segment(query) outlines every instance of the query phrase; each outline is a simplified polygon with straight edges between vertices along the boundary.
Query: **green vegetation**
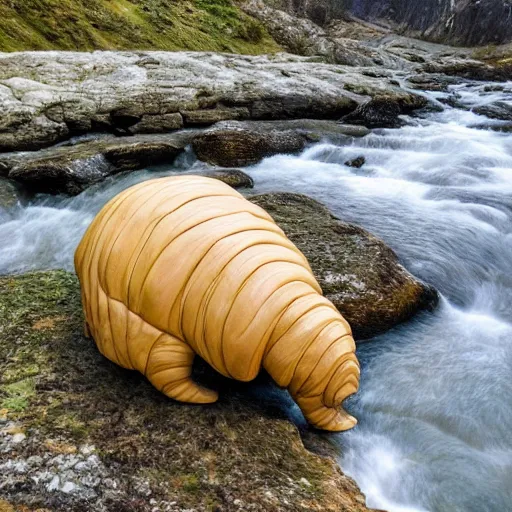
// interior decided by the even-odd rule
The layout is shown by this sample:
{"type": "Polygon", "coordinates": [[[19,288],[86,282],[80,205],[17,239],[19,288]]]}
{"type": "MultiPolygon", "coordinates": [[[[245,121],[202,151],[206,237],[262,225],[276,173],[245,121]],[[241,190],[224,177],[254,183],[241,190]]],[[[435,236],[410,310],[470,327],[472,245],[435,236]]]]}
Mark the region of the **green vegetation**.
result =
{"type": "Polygon", "coordinates": [[[16,412],[21,412],[25,410],[29,404],[29,400],[35,395],[35,385],[33,379],[27,379],[3,386],[2,385],[1,392],[5,397],[0,404],[0,408],[4,408],[16,412]]]}
{"type": "MultiPolygon", "coordinates": [[[[143,376],[113,364],[100,355],[93,341],[84,337],[79,286],[75,275],[62,271],[48,271],[15,276],[0,276],[0,416],[15,423],[16,431],[23,432],[30,441],[19,446],[24,459],[46,450],[52,453],[76,453],[81,443],[93,444],[104,465],[112,467],[119,485],[116,500],[102,503],[102,509],[146,512],[145,503],[133,501],[132,478],[144,479],[152,490],[151,497],[159,500],[176,501],[180,507],[209,511],[227,509],[232,496],[260,506],[252,510],[274,510],[272,502],[262,502],[269,490],[274,496],[286,496],[290,504],[286,510],[342,510],[334,507],[358,495],[357,489],[339,474],[332,461],[317,456],[305,449],[296,428],[287,421],[271,399],[255,398],[249,391],[252,386],[225,379],[204,365],[197,365],[195,378],[221,391],[219,403],[203,407],[180,404],[168,399],[151,386],[143,376]]],[[[81,508],[66,494],[42,496],[34,492],[31,498],[38,507],[66,510],[81,508]]],[[[325,454],[327,442],[311,432],[309,444],[325,454]]],[[[351,511],[367,510],[360,504],[351,511]]]]}
{"type": "Polygon", "coordinates": [[[45,50],[65,50],[88,51],[98,49],[135,50],[200,50],[233,52],[251,54],[274,52],[280,49],[259,22],[242,12],[234,0],[13,0],[0,0],[0,51],[45,50]]]}

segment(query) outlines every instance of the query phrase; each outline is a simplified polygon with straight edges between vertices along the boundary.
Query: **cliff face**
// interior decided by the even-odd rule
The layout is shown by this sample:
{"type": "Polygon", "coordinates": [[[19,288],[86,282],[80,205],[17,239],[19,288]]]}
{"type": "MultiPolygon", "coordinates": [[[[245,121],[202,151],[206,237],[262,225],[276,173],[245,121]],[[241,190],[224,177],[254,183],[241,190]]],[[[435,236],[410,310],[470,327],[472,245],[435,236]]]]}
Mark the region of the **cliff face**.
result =
{"type": "Polygon", "coordinates": [[[367,19],[387,19],[399,25],[403,30],[416,33],[427,39],[455,44],[472,46],[493,43],[502,43],[512,40],[512,2],[507,0],[352,0],[347,0],[346,5],[354,15],[367,19]]]}
{"type": "Polygon", "coordinates": [[[347,12],[365,20],[386,22],[406,33],[430,40],[460,45],[475,46],[493,43],[497,44],[512,41],[512,0],[309,0],[270,0],[269,4],[308,17],[318,24],[323,24],[347,12]]]}

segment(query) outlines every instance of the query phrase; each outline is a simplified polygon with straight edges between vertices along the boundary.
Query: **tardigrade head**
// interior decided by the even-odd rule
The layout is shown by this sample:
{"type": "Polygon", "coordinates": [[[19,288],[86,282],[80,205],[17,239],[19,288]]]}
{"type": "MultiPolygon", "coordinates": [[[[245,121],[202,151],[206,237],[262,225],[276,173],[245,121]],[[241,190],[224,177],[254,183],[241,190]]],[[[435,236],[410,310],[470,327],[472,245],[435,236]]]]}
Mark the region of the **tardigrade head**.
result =
{"type": "Polygon", "coordinates": [[[304,297],[299,298],[290,306],[277,325],[264,358],[264,366],[278,384],[287,388],[310,424],[317,428],[332,431],[348,430],[357,424],[356,419],[344,411],[341,405],[344,400],[358,390],[360,371],[359,364],[355,354],[355,345],[349,325],[330,302],[319,294],[311,294],[304,297]]]}

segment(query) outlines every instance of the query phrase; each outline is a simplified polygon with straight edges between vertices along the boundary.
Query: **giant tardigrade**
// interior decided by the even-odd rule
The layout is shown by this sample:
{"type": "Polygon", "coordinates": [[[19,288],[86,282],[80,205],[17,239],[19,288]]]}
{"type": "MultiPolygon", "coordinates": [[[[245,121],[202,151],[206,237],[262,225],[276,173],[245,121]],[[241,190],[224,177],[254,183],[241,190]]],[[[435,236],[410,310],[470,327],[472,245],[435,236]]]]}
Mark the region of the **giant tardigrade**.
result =
{"type": "Polygon", "coordinates": [[[75,265],[81,284],[86,327],[103,355],[123,367],[141,371],[158,390],[175,400],[192,403],[211,403],[217,400],[217,392],[200,386],[191,379],[192,362],[196,353],[222,375],[241,381],[252,381],[263,367],[278,385],[288,390],[310,423],[317,428],[335,431],[350,429],[357,421],[341,408],[341,401],[358,390],[359,368],[350,327],[333,305],[324,297],[306,259],[266,212],[220,181],[196,176],[184,176],[150,180],[127,189],[114,198],[101,210],[88,229],[75,254],[75,265]]]}

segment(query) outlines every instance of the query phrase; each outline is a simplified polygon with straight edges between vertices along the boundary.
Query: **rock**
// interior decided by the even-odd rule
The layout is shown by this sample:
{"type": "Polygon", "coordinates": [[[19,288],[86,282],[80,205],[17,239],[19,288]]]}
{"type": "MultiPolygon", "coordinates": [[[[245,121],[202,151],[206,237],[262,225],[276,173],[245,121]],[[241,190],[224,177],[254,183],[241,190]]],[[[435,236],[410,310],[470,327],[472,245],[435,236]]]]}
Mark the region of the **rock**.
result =
{"type": "Polygon", "coordinates": [[[492,81],[508,81],[512,76],[512,62],[504,62],[503,64],[470,59],[453,58],[445,60],[430,62],[422,66],[422,71],[426,73],[432,73],[460,77],[473,80],[492,81]]]}
{"type": "Polygon", "coordinates": [[[287,235],[307,257],[326,297],[330,299],[350,323],[356,339],[367,339],[383,332],[408,319],[421,310],[433,308],[438,300],[437,291],[416,279],[401,266],[395,253],[380,240],[361,228],[342,222],[331,214],[322,204],[304,195],[285,193],[255,195],[250,200],[268,211],[287,235]]]}
{"type": "Polygon", "coordinates": [[[384,96],[377,96],[366,103],[361,105],[353,112],[344,117],[342,121],[357,124],[362,124],[369,128],[394,128],[402,125],[398,116],[410,113],[417,109],[423,108],[429,103],[426,98],[419,96],[408,98],[400,98],[384,96]]]}
{"type": "Polygon", "coordinates": [[[62,193],[76,195],[91,185],[119,172],[141,169],[147,166],[173,162],[177,155],[180,154],[193,137],[194,132],[177,132],[176,134],[162,135],[142,135],[122,138],[108,137],[86,141],[72,145],[58,146],[32,153],[11,154],[0,158],[0,166],[7,170],[9,178],[18,181],[32,191],[50,193],[62,193]]]}
{"type": "Polygon", "coordinates": [[[142,116],[141,120],[128,129],[129,131],[134,134],[164,133],[170,131],[179,129],[183,127],[183,119],[180,113],[169,113],[171,114],[155,115],[146,115],[142,116]]]}
{"type": "Polygon", "coordinates": [[[315,119],[294,119],[292,120],[266,121],[228,121],[220,122],[211,127],[208,131],[223,130],[243,130],[254,131],[260,133],[266,133],[274,131],[293,131],[302,135],[309,141],[314,142],[324,139],[334,142],[346,142],[348,137],[363,137],[367,135],[371,132],[368,128],[360,125],[355,125],[345,124],[338,121],[315,119]]]}
{"type": "Polygon", "coordinates": [[[366,160],[367,159],[363,156],[359,156],[359,157],[346,161],[345,164],[346,166],[356,168],[360,168],[365,164],[366,160]]]}
{"type": "Polygon", "coordinates": [[[473,108],[472,111],[480,115],[483,115],[489,118],[507,121],[512,121],[512,105],[508,103],[499,101],[473,108]]]}
{"type": "MultiPolygon", "coordinates": [[[[30,433],[25,442],[8,453],[2,450],[6,437],[0,436],[0,466],[2,497],[7,503],[30,504],[31,508],[55,510],[105,510],[149,512],[155,508],[172,512],[188,510],[232,510],[235,498],[243,502],[243,509],[255,512],[314,510],[345,512],[367,512],[362,495],[353,481],[342,473],[331,456],[320,456],[305,449],[298,430],[289,420],[280,404],[288,400],[287,394],[270,385],[263,377],[256,383],[240,383],[224,378],[198,363],[195,378],[220,390],[222,398],[218,403],[202,407],[176,403],[157,391],[139,374],[114,365],[101,355],[92,341],[83,337],[79,286],[75,276],[62,270],[0,277],[0,329],[3,338],[17,343],[0,343],[0,393],[4,383],[29,376],[37,381],[37,395],[31,398],[25,409],[16,412],[16,418],[30,433]],[[71,453],[56,454],[45,447],[45,435],[69,445],[92,447],[71,453]],[[41,320],[56,317],[63,319],[45,330],[32,330],[30,325],[41,320]],[[18,322],[21,313],[29,322],[18,322]],[[25,462],[25,473],[16,470],[25,462]],[[302,477],[312,485],[301,483],[302,477]]],[[[323,436],[311,431],[319,445],[329,444],[323,436]]]]}
{"type": "Polygon", "coordinates": [[[185,121],[188,126],[199,126],[210,125],[221,121],[230,120],[242,120],[249,119],[251,116],[249,109],[244,107],[239,108],[223,109],[221,108],[190,111],[183,111],[182,114],[185,121]]]}
{"type": "Polygon", "coordinates": [[[512,133],[512,123],[499,124],[491,123],[479,123],[481,124],[470,125],[469,127],[471,128],[485,130],[490,130],[503,133],[512,133]]]}
{"type": "Polygon", "coordinates": [[[14,54],[0,53],[0,151],[34,150],[49,146],[77,134],[102,131],[118,133],[154,133],[180,128],[182,118],[185,127],[212,124],[220,119],[246,119],[265,120],[310,118],[317,119],[338,119],[354,110],[370,98],[345,88],[362,86],[373,95],[402,98],[412,94],[375,77],[364,75],[359,68],[322,63],[315,57],[302,57],[286,54],[252,56],[194,52],[23,52],[14,54]],[[159,65],[146,65],[149,58],[158,61],[159,65]]]}
{"type": "MultiPolygon", "coordinates": [[[[303,9],[295,9],[297,2],[289,2],[285,5],[279,5],[283,10],[274,8],[275,2],[269,5],[261,0],[250,0],[241,5],[244,11],[261,21],[272,36],[278,43],[292,53],[307,56],[320,56],[327,62],[350,66],[358,66],[373,67],[377,64],[392,67],[401,67],[398,63],[401,59],[382,50],[378,45],[357,39],[364,39],[354,35],[358,33],[366,35],[372,40],[375,33],[363,25],[356,22],[348,23],[352,29],[349,34],[340,34],[340,26],[341,22],[337,20],[331,24],[319,26],[316,21],[308,19],[300,14],[303,9]]],[[[381,38],[383,33],[378,33],[381,38]]]]}
{"type": "Polygon", "coordinates": [[[19,204],[21,196],[18,188],[13,181],[0,177],[0,209],[5,209],[7,210],[13,208],[19,204]]]}
{"type": "Polygon", "coordinates": [[[455,77],[448,76],[440,74],[429,74],[421,73],[423,74],[414,75],[407,78],[411,88],[428,91],[439,91],[444,92],[448,91],[449,86],[458,84],[462,82],[462,79],[455,77]]]}
{"type": "Polygon", "coordinates": [[[343,2],[336,0],[296,0],[280,2],[289,8],[290,4],[294,10],[315,20],[325,24],[342,15],[347,16],[352,13],[359,18],[376,22],[382,25],[395,27],[403,33],[433,41],[465,46],[473,46],[509,42],[512,38],[512,25],[510,21],[510,3],[506,0],[382,0],[347,0],[343,2]],[[306,7],[313,4],[316,8],[306,7]]]}
{"type": "Polygon", "coordinates": [[[298,133],[291,131],[281,131],[259,132],[241,129],[237,130],[214,130],[197,135],[192,142],[193,149],[199,159],[213,165],[228,167],[246,166],[258,163],[262,159],[280,153],[296,153],[302,150],[306,144],[306,138],[298,133]]]}
{"type": "MultiPolygon", "coordinates": [[[[200,173],[201,175],[210,177],[222,181],[227,184],[236,189],[239,188],[254,188],[254,182],[252,178],[246,173],[239,169],[217,169],[219,170],[205,171],[200,173]]],[[[195,171],[194,174],[198,174],[195,171]]]]}

